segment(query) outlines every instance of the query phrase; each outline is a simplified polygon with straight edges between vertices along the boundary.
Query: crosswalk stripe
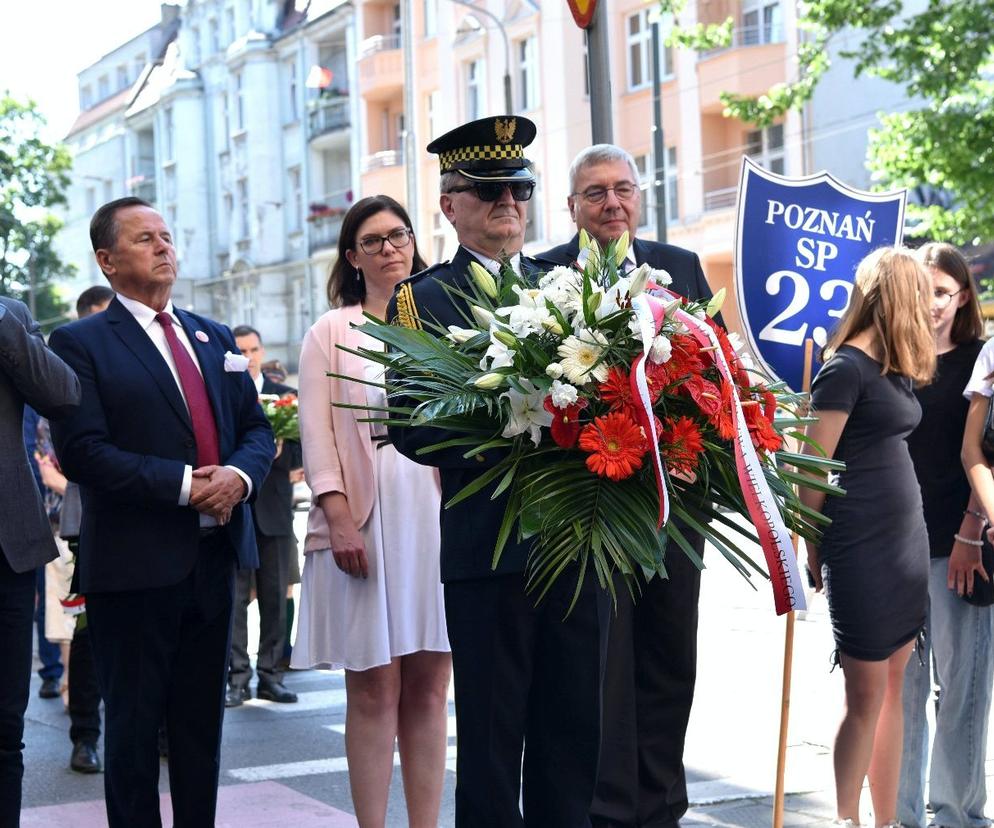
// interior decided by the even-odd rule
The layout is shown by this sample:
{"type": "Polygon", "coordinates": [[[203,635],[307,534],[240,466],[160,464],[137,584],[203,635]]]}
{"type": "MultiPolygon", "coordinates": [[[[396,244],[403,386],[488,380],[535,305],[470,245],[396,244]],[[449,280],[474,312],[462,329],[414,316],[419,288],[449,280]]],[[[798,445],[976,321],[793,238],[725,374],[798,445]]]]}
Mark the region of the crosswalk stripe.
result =
{"type": "MultiPolygon", "coordinates": [[[[347,760],[344,756],[331,758],[249,767],[237,769],[228,769],[227,774],[233,778],[247,782],[254,782],[344,772],[348,770],[347,760]]],[[[446,753],[446,767],[453,771],[456,752],[455,746],[448,746],[446,753]]],[[[400,766],[400,755],[395,752],[393,759],[394,766],[400,766]]]]}

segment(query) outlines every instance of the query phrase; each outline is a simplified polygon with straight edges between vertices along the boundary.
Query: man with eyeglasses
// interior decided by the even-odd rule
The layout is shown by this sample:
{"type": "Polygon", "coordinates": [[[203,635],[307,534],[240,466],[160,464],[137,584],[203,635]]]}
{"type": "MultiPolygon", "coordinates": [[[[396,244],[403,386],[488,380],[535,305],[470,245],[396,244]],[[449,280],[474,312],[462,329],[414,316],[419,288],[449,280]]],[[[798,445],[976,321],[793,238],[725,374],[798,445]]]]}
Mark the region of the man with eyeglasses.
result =
{"type": "MultiPolygon", "coordinates": [[[[576,580],[566,571],[537,606],[535,594],[526,594],[524,572],[531,543],[507,542],[497,567],[492,569],[492,552],[506,506],[506,496],[491,500],[495,485],[490,486],[441,514],[441,578],[445,586],[446,618],[453,660],[458,748],[455,802],[457,828],[588,828],[599,749],[601,660],[605,649],[609,604],[590,572],[574,610],[566,617],[576,580]]],[[[428,150],[439,155],[441,178],[440,208],[456,230],[460,245],[451,262],[434,266],[400,284],[388,310],[388,317],[410,326],[443,333],[448,324],[464,325],[469,306],[457,307],[443,286],[470,291],[469,265],[475,258],[494,273],[504,261],[524,276],[551,269],[521,255],[525,229],[525,208],[536,183],[523,152],[534,138],[536,125],[524,118],[512,116],[479,120],[455,129],[430,144],[428,150]]],[[[389,434],[397,449],[413,460],[439,467],[444,503],[499,459],[494,451],[466,459],[459,447],[418,456],[417,450],[455,436],[430,427],[394,427],[389,434]]]]}
{"type": "MultiPolygon", "coordinates": [[[[687,556],[676,548],[666,559],[668,579],[656,577],[644,583],[634,606],[627,590],[620,588],[617,612],[611,619],[603,696],[604,713],[598,781],[591,814],[593,828],[676,827],[688,806],[683,750],[696,679],[698,608],[700,572],[687,556]]],[[[628,231],[631,241],[623,271],[645,264],[667,271],[672,279],[669,289],[692,300],[712,297],[697,255],[688,250],[635,237],[642,205],[637,170],[631,154],[616,145],[598,144],[581,151],[570,166],[568,207],[574,223],[604,246],[628,231]]],[[[567,265],[579,257],[578,233],[567,243],[543,253],[540,258],[567,265]]],[[[681,523],[681,530],[699,554],[703,554],[704,538],[681,523]]]]}

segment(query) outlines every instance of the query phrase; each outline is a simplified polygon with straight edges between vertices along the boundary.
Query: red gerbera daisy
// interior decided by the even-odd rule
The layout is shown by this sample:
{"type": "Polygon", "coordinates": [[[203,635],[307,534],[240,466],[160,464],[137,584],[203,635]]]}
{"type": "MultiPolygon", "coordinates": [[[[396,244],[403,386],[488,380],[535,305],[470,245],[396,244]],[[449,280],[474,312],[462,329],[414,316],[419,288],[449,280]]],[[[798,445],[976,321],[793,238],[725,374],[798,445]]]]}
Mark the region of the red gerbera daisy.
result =
{"type": "Polygon", "coordinates": [[[632,475],[642,464],[642,458],[648,448],[646,439],[641,427],[623,413],[611,412],[602,417],[598,417],[581,431],[579,439],[579,448],[590,453],[586,460],[586,465],[591,472],[618,482],[632,475]]]}
{"type": "Polygon", "coordinates": [[[558,408],[553,404],[551,395],[545,398],[544,403],[545,410],[552,414],[551,435],[556,444],[564,448],[571,448],[575,445],[580,432],[579,416],[581,411],[588,407],[588,400],[582,397],[578,398],[577,402],[564,408],[558,408]]]}
{"type": "Polygon", "coordinates": [[[775,429],[770,418],[766,416],[762,405],[757,401],[750,401],[744,404],[743,412],[754,446],[758,449],[769,451],[778,451],[782,446],[783,441],[781,436],[775,429]]]}
{"type": "Polygon", "coordinates": [[[660,442],[662,451],[667,465],[671,471],[687,475],[692,474],[697,465],[704,448],[703,440],[699,428],[690,417],[683,416],[677,419],[667,418],[664,425],[660,442]]]}
{"type": "Polygon", "coordinates": [[[689,375],[701,374],[706,366],[700,356],[700,346],[692,336],[683,334],[671,337],[671,358],[661,366],[666,369],[667,379],[667,384],[671,384],[689,375]]]}
{"type": "Polygon", "coordinates": [[[608,404],[611,411],[618,411],[628,414],[633,413],[634,405],[629,372],[620,366],[613,366],[609,368],[607,379],[599,385],[599,390],[602,400],[608,404]]]}
{"type": "Polygon", "coordinates": [[[733,439],[736,435],[735,420],[733,408],[733,394],[737,393],[730,383],[722,381],[720,391],[720,405],[716,413],[709,418],[721,438],[727,440],[733,439]]]}

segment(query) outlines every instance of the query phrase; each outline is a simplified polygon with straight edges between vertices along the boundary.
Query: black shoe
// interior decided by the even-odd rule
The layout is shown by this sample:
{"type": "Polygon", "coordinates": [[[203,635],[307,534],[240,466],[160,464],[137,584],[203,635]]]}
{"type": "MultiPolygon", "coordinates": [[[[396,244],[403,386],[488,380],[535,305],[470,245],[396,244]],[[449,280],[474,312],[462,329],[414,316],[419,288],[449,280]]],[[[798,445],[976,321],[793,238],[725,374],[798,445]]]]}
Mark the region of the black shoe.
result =
{"type": "Polygon", "coordinates": [[[245,701],[251,699],[251,693],[248,687],[237,687],[229,684],[225,696],[225,707],[230,708],[239,706],[245,701]]]}
{"type": "Polygon", "coordinates": [[[82,740],[75,743],[71,755],[70,766],[72,770],[81,773],[91,774],[100,772],[102,768],[96,746],[93,744],[82,740]]]}
{"type": "Polygon", "coordinates": [[[257,688],[256,693],[257,698],[271,701],[279,703],[296,703],[298,699],[297,695],[291,691],[280,681],[260,681],[257,688]]]}
{"type": "Polygon", "coordinates": [[[53,699],[60,696],[60,691],[58,682],[54,679],[43,679],[42,684],[39,690],[39,697],[46,699],[53,699]]]}

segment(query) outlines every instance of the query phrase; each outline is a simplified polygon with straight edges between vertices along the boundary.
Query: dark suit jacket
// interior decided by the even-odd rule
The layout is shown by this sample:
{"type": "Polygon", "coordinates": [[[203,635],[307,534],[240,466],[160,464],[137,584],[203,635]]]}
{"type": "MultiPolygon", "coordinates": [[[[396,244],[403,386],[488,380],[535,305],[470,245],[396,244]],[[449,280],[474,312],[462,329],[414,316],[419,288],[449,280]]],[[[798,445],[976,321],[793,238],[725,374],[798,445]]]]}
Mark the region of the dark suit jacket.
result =
{"type": "Polygon", "coordinates": [[[80,384],[72,370],[46,347],[38,325],[32,318],[26,306],[15,300],[0,296],[0,474],[3,494],[0,498],[0,549],[14,572],[23,573],[43,565],[57,556],[51,529],[25,448],[23,425],[25,403],[53,420],[73,410],[80,400],[80,384]]]}
{"type": "MultiPolygon", "coordinates": [[[[293,487],[289,479],[289,471],[303,466],[300,441],[285,440],[282,452],[275,458],[255,501],[253,511],[257,531],[264,536],[293,536],[293,487]]],[[[297,394],[296,390],[288,386],[273,382],[264,376],[261,393],[278,395],[297,394]]]]}
{"type": "MultiPolygon", "coordinates": [[[[707,283],[698,255],[689,250],[672,245],[643,240],[637,238],[632,242],[636,261],[639,265],[647,263],[656,269],[665,269],[673,280],[668,289],[691,300],[711,299],[712,293],[707,283]]],[[[551,249],[539,255],[538,259],[562,265],[572,264],[576,260],[579,250],[579,238],[577,233],[569,242],[551,249]]]]}
{"type": "MultiPolygon", "coordinates": [[[[491,501],[495,482],[450,509],[443,508],[441,514],[441,581],[448,582],[481,578],[524,571],[531,542],[515,543],[513,533],[505,547],[496,570],[491,567],[494,545],[507,503],[506,495],[491,501]]],[[[430,427],[406,427],[392,426],[388,428],[391,441],[400,452],[415,462],[439,467],[443,504],[500,459],[496,451],[467,459],[462,456],[465,448],[453,448],[418,456],[418,449],[461,435],[430,427]]],[[[444,327],[450,325],[466,326],[469,309],[463,301],[457,307],[442,287],[441,282],[467,290],[469,283],[468,266],[476,258],[460,245],[452,261],[429,268],[400,284],[410,284],[417,310],[426,330],[433,330],[429,323],[436,322],[444,327]]],[[[387,318],[394,321],[397,317],[396,292],[388,307],[387,318]]],[[[539,270],[534,261],[522,256],[522,268],[539,270]]],[[[499,432],[499,423],[495,420],[494,431],[499,432]]]]}
{"type": "MultiPolygon", "coordinates": [[[[178,505],[185,465],[196,466],[196,449],[190,417],[179,388],[165,360],[130,312],[115,298],[106,311],[58,329],[51,338],[53,348],[79,375],[84,394],[78,413],[51,426],[56,451],[66,475],[80,486],[83,511],[77,569],[81,593],[159,588],[178,583],[193,570],[199,548],[199,512],[178,505]]],[[[175,309],[201,367],[218,429],[221,463],[239,468],[251,479],[253,496],[259,491],[275,451],[272,431],[258,403],[257,392],[248,372],[224,372],[224,352],[239,353],[229,328],[186,311],[175,309]],[[197,330],[207,334],[207,343],[195,337],[197,330]]],[[[257,568],[258,559],[250,507],[239,503],[224,529],[242,568],[257,568]]]]}

